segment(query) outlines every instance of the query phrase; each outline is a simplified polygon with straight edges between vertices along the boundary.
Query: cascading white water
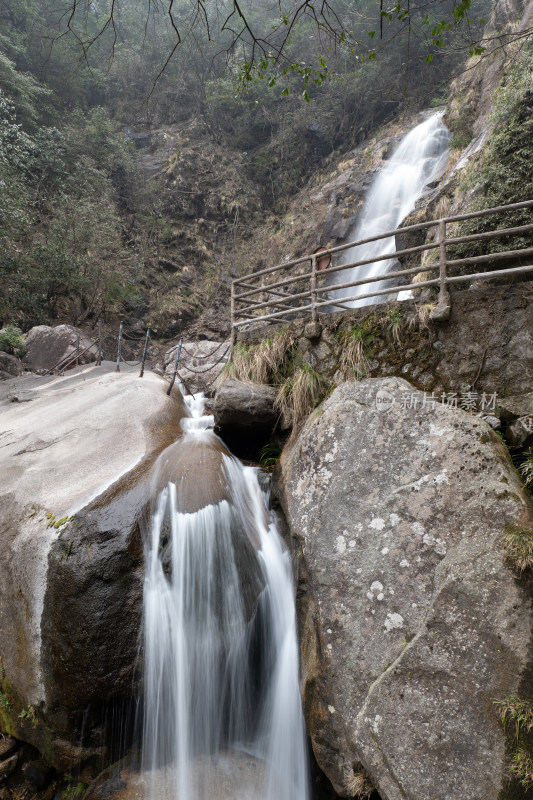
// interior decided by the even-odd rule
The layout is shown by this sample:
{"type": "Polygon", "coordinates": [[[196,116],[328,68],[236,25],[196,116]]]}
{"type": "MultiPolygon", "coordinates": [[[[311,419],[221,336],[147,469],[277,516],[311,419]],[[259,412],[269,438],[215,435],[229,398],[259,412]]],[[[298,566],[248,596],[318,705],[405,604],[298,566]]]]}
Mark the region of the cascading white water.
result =
{"type": "MultiPolygon", "coordinates": [[[[370,187],[359,221],[349,237],[355,241],[368,238],[396,229],[415,206],[427,185],[442,175],[448,159],[449,132],[442,122],[442,113],[436,113],[410,131],[401,141],[396,151],[378,174],[370,187]]],[[[341,263],[346,264],[392,253],[396,250],[394,237],[349,248],[343,255],[341,263]]],[[[342,283],[374,277],[389,271],[399,262],[392,259],[373,262],[339,273],[335,280],[342,283]]],[[[334,291],[329,295],[333,299],[355,297],[385,288],[387,281],[376,281],[375,283],[334,291]]],[[[355,307],[377,303],[391,298],[385,294],[380,296],[348,301],[344,305],[355,307]]]]}
{"type": "MultiPolygon", "coordinates": [[[[200,454],[199,463],[205,463],[214,454],[219,460],[219,499],[190,512],[179,475],[160,490],[146,541],[146,571],[144,593],[144,714],[143,769],[147,798],[154,799],[204,800],[227,796],[241,800],[308,800],[308,771],[304,725],[298,685],[298,650],[290,557],[280,538],[256,469],[244,466],[230,455],[212,431],[213,418],[202,415],[202,399],[185,398],[192,416],[183,420],[184,438],[174,446],[200,454]],[[229,795],[221,787],[228,778],[229,795]]],[[[192,481],[205,481],[203,474],[195,474],[192,481]]]]}

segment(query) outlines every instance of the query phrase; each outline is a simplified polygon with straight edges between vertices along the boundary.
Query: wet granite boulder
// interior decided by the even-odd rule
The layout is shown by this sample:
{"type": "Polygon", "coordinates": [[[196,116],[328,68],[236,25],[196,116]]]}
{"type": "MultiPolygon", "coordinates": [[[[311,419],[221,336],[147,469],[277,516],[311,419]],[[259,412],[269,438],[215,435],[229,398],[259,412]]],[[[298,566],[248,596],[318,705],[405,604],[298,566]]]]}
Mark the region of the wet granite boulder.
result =
{"type": "Polygon", "coordinates": [[[267,385],[246,383],[228,378],[217,389],[213,404],[213,411],[215,423],[215,429],[234,454],[241,458],[257,461],[262,447],[267,444],[276,426],[280,420],[280,413],[275,409],[276,389],[267,385]]]}
{"type": "Polygon", "coordinates": [[[532,531],[531,505],[503,444],[483,419],[430,401],[403,380],[388,378],[341,384],[306,423],[281,457],[279,494],[300,559],[300,611],[302,678],[305,716],[317,761],[341,796],[350,797],[357,773],[364,768],[383,800],[448,800],[452,797],[486,800],[506,797],[508,740],[499,722],[496,701],[522,692],[531,697],[531,638],[533,631],[530,590],[508,563],[503,530],[532,531]]]}
{"type": "Polygon", "coordinates": [[[246,383],[232,379],[228,379],[222,383],[216,392],[213,409],[216,424],[222,428],[235,428],[252,430],[258,428],[272,428],[275,424],[279,415],[274,408],[276,396],[276,391],[272,386],[246,383]]]}
{"type": "MultiPolygon", "coordinates": [[[[160,452],[181,435],[180,420],[187,413],[177,388],[168,398],[164,379],[148,371],[140,381],[137,370],[126,366],[117,374],[113,363],[106,362],[100,367],[87,366],[72,370],[65,377],[45,377],[28,374],[16,380],[19,391],[31,394],[31,403],[14,403],[0,391],[2,447],[0,451],[0,548],[0,700],[0,733],[7,733],[37,748],[49,764],[61,772],[81,768],[89,779],[99,772],[107,757],[108,732],[131,702],[137,676],[139,634],[142,611],[143,551],[140,526],[151,497],[150,470],[160,452]]],[[[122,717],[123,730],[129,730],[126,717],[122,717]]]]}

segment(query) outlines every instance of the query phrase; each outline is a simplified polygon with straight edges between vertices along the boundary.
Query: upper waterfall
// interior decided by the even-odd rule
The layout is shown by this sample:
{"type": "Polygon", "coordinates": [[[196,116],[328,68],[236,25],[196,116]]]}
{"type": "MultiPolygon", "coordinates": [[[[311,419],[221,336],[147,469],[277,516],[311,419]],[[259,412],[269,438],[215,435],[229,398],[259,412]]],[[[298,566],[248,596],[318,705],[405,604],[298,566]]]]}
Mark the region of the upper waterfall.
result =
{"type": "MultiPolygon", "coordinates": [[[[442,175],[448,160],[448,145],[450,134],[442,122],[442,112],[434,114],[407,133],[390,159],[376,176],[369,190],[359,220],[348,238],[355,241],[369,238],[396,229],[410,212],[414,210],[416,202],[422,195],[427,185],[442,175]]],[[[341,262],[345,264],[395,252],[395,236],[352,247],[344,252],[341,262]]],[[[381,260],[337,273],[336,282],[348,282],[377,276],[391,270],[395,259],[381,260]]],[[[380,281],[370,285],[340,289],[331,293],[332,298],[354,297],[384,288],[387,282],[380,281]]],[[[348,301],[344,304],[354,307],[380,302],[380,297],[348,301]]]]}

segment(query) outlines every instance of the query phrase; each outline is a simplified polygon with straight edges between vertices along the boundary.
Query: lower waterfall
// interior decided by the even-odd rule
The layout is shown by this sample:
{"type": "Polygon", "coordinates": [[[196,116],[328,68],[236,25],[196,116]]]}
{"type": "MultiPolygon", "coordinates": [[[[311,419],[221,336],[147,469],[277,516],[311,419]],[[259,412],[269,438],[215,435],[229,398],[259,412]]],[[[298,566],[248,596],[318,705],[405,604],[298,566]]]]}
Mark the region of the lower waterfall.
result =
{"type": "Polygon", "coordinates": [[[190,800],[230,797],[240,800],[308,800],[309,784],[305,731],[298,682],[298,647],[290,555],[280,537],[257,469],[240,464],[212,431],[213,418],[202,414],[203,399],[185,398],[192,416],[183,420],[184,437],[161,455],[156,469],[158,489],[145,544],[146,566],[144,593],[144,720],[142,765],[146,798],[190,800]]]}
{"type": "MultiPolygon", "coordinates": [[[[348,237],[354,241],[370,238],[396,229],[414,208],[417,201],[422,195],[427,185],[441,176],[448,162],[450,134],[442,122],[442,112],[432,115],[406,134],[391,157],[377,174],[370,187],[357,224],[348,237]]],[[[388,238],[352,247],[345,251],[340,262],[346,264],[392,253],[397,249],[394,235],[388,238]]],[[[338,273],[336,283],[375,277],[392,270],[397,261],[390,259],[376,261],[338,273]]],[[[332,291],[329,296],[333,299],[355,297],[385,288],[387,281],[376,281],[376,283],[332,291]]],[[[392,296],[381,296],[346,301],[343,305],[358,307],[390,300],[392,296]]]]}

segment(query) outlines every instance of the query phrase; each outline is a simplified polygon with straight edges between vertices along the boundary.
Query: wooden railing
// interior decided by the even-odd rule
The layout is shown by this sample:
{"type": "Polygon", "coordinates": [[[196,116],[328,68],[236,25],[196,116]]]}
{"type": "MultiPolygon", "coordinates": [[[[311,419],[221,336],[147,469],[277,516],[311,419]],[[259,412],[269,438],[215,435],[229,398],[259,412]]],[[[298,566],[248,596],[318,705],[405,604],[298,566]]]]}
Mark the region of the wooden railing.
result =
{"type": "Polygon", "coordinates": [[[533,224],[520,224],[519,226],[448,236],[448,225],[533,207],[533,199],[522,202],[419,223],[301,257],[239,277],[231,283],[231,305],[232,342],[241,327],[266,321],[307,316],[316,321],[320,312],[331,312],[354,308],[353,304],[366,305],[371,298],[394,301],[403,290],[413,292],[430,287],[438,287],[438,301],[431,315],[436,322],[449,319],[451,304],[449,286],[454,284],[533,272],[533,224]],[[527,245],[512,249],[450,259],[450,248],[474,242],[484,243],[497,238],[526,235],[527,245]],[[437,250],[437,257],[402,269],[399,264],[371,277],[342,281],[342,273],[369,264],[422,257],[423,252],[437,250]],[[380,241],[384,242],[383,250],[363,260],[341,263],[343,254],[354,247],[380,241]],[[425,234],[425,243],[387,253],[385,241],[418,233],[425,234]],[[503,260],[509,266],[494,270],[493,265],[503,260]],[[422,278],[413,283],[405,283],[405,279],[417,275],[422,278]],[[488,265],[489,271],[476,272],[477,265],[488,265]],[[318,268],[330,257],[331,265],[324,269],[318,268]],[[374,286],[384,279],[388,283],[383,289],[374,286]],[[363,286],[365,290],[353,293],[346,290],[363,286]],[[427,277],[432,273],[438,273],[437,277],[427,277]]]}

